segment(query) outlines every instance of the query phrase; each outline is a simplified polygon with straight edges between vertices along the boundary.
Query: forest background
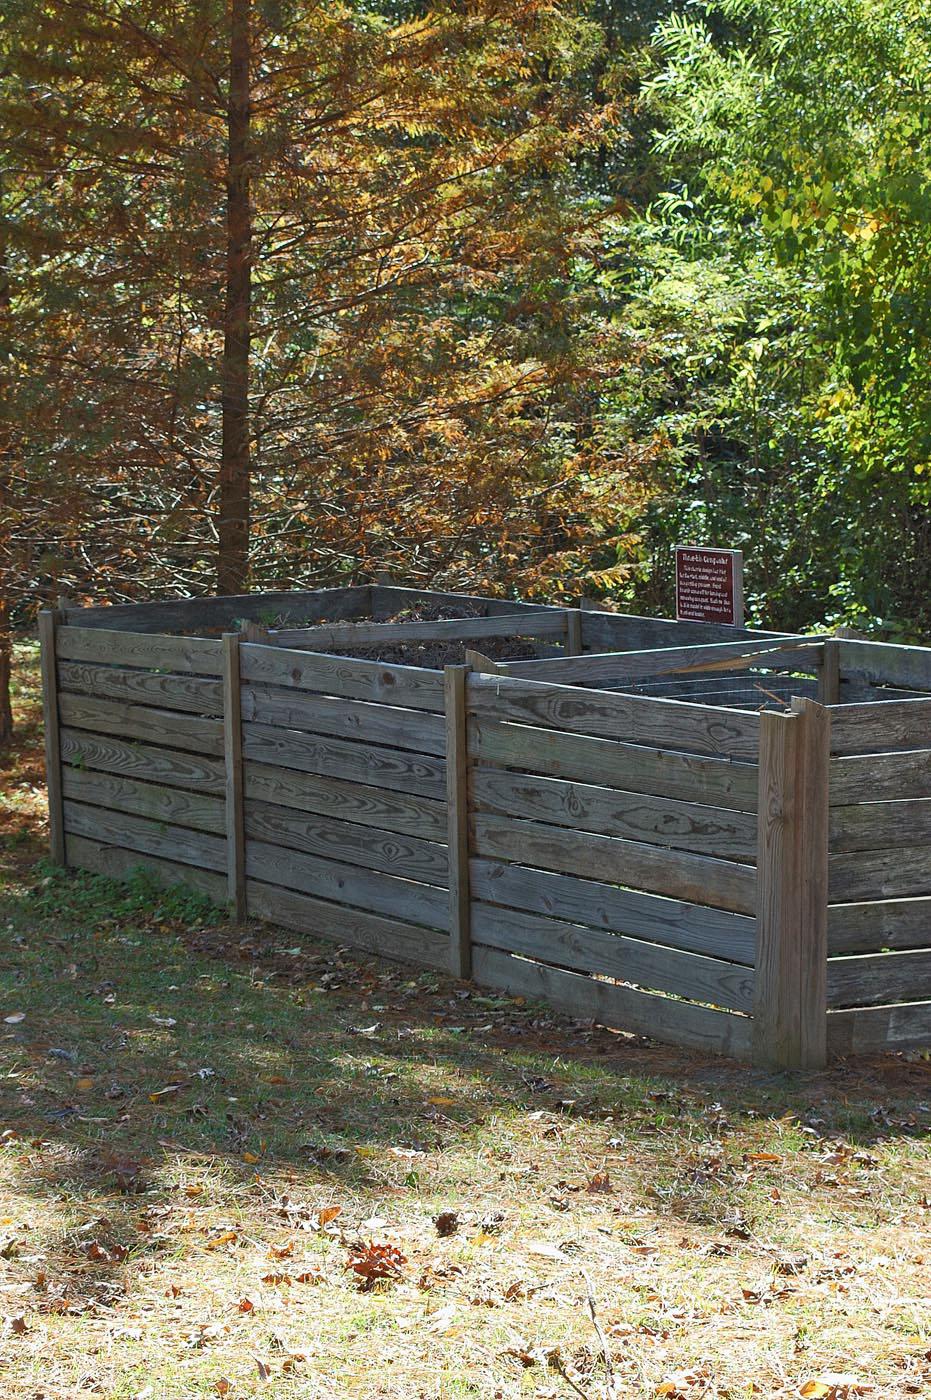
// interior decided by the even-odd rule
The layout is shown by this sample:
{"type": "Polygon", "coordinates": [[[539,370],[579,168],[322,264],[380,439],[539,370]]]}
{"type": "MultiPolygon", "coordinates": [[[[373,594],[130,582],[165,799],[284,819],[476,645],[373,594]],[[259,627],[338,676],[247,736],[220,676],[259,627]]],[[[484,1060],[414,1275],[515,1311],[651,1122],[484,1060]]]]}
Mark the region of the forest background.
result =
{"type": "Polygon", "coordinates": [[[791,630],[843,624],[886,639],[927,640],[931,621],[931,15],[923,0],[484,0],[329,0],[9,0],[0,43],[0,375],[0,740],[8,728],[9,639],[61,591],[92,600],[362,582],[386,572],[404,582],[560,601],[586,594],[627,610],[670,613],[676,541],[743,548],[750,620],[791,630]]]}

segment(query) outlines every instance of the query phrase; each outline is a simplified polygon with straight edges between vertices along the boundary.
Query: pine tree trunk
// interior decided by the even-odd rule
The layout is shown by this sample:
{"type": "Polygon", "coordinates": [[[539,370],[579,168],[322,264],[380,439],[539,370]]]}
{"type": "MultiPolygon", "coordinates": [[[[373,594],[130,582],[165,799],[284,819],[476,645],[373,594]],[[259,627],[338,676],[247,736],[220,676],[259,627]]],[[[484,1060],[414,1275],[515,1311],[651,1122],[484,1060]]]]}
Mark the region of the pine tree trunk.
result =
{"type": "Polygon", "coordinates": [[[0,749],[9,744],[13,735],[13,721],[11,697],[12,645],[9,610],[6,599],[0,597],[0,749]]]}
{"type": "Polygon", "coordinates": [[[250,453],[249,388],[251,313],[251,221],[249,148],[251,114],[250,93],[250,0],[230,0],[230,59],[227,122],[228,155],[227,174],[227,248],[223,362],[222,369],[222,451],[220,473],[217,582],[219,594],[242,593],[247,589],[250,515],[250,453]]]}
{"type": "MultiPolygon", "coordinates": [[[[6,430],[0,426],[0,749],[10,744],[13,733],[13,722],[11,692],[12,642],[8,586],[11,576],[9,461],[11,438],[7,423],[6,430]]],[[[0,341],[4,349],[0,353],[0,387],[4,381],[9,364],[11,295],[4,227],[4,187],[0,176],[0,341]]]]}

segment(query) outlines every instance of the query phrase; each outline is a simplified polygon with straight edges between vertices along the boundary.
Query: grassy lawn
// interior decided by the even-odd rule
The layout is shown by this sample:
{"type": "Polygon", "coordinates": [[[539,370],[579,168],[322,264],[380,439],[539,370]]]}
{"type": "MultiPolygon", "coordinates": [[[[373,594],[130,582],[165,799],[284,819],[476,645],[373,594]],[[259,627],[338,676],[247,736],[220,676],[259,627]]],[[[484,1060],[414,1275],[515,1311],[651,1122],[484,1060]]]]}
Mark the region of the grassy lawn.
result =
{"type": "Polygon", "coordinates": [[[194,1397],[532,1397],[905,1396],[931,1392],[931,1063],[919,1055],[839,1065],[823,1076],[772,1076],[617,1035],[451,981],[259,925],[235,928],[198,899],[53,872],[40,863],[44,824],[33,652],[21,653],[21,738],[0,775],[0,1392],[4,1400],[100,1396],[160,1400],[194,1397]]]}

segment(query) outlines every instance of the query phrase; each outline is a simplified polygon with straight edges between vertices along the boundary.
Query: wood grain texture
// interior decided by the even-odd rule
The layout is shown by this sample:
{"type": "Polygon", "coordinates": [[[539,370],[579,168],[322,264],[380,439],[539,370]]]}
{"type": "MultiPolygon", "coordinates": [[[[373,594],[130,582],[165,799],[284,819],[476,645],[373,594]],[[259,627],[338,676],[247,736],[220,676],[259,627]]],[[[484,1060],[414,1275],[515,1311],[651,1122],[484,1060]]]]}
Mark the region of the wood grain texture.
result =
{"type": "Polygon", "coordinates": [[[352,823],[442,843],[447,840],[447,811],[445,802],[356,783],[247,761],[245,765],[245,797],[320,816],[340,818],[352,823]]]}
{"type": "Polygon", "coordinates": [[[249,760],[384,788],[444,800],[446,795],[445,761],[428,755],[420,756],[380,746],[314,736],[270,726],[247,723],[243,726],[244,756],[249,760]]]}
{"type": "Polygon", "coordinates": [[[401,707],[443,713],[443,674],[429,669],[338,657],[257,644],[244,644],[241,649],[243,682],[289,687],[401,707]]]}
{"type": "Polygon", "coordinates": [[[52,610],[43,610],[39,612],[38,624],[40,647],[45,767],[49,824],[50,857],[57,865],[64,866],[66,862],[65,831],[63,816],[62,793],[60,719],[56,635],[58,628],[57,614],[52,610]]]}
{"type": "Polygon", "coordinates": [[[812,672],[818,669],[822,661],[823,641],[817,638],[782,641],[763,638],[698,645],[686,645],[641,651],[594,653],[559,660],[533,661],[523,660],[503,663],[503,673],[511,676],[570,685],[576,684],[595,688],[605,683],[617,685],[646,677],[683,676],[696,672],[706,677],[735,669],[746,670],[748,662],[768,669],[812,672]]]}
{"type": "Polygon", "coordinates": [[[682,901],[618,888],[612,885],[474,857],[469,861],[472,899],[631,936],[749,966],[754,964],[756,924],[754,918],[695,905],[682,901]]]}
{"type": "Polygon", "coordinates": [[[830,814],[830,848],[832,853],[880,850],[893,847],[897,844],[920,845],[931,843],[931,798],[914,798],[888,802],[868,802],[851,806],[832,806],[830,814]]]}
{"type": "Polygon", "coordinates": [[[226,872],[226,843],[224,839],[186,828],[123,813],[114,812],[68,800],[64,804],[65,831],[70,835],[82,836],[103,845],[111,844],[122,849],[160,857],[203,869],[226,872]]]}
{"type": "Polygon", "coordinates": [[[829,1008],[849,1007],[919,1001],[931,999],[931,947],[919,950],[887,952],[827,959],[827,991],[829,1008]]]}
{"type": "Polygon", "coordinates": [[[65,691],[156,706],[163,709],[172,709],[207,716],[221,716],[223,711],[223,682],[210,678],[153,671],[136,670],[78,662],[60,662],[58,667],[60,688],[65,691]]]}
{"type": "Polygon", "coordinates": [[[125,880],[142,871],[157,884],[165,888],[186,888],[201,894],[222,908],[226,901],[226,882],[224,873],[203,869],[132,850],[120,848],[103,841],[70,834],[65,838],[68,864],[77,868],[86,869],[116,880],[125,880]]]}
{"type": "Polygon", "coordinates": [[[222,675],[222,644],[217,640],[168,636],[66,626],[58,629],[57,654],[60,660],[130,667],[155,668],[176,673],[218,676],[222,675]]]}
{"type": "Polygon", "coordinates": [[[317,818],[288,808],[247,800],[245,812],[245,826],[248,839],[264,842],[445,888],[448,882],[448,859],[445,845],[328,816],[317,818]]]}
{"type": "Polygon", "coordinates": [[[708,624],[601,611],[584,598],[581,604],[584,611],[583,634],[585,649],[594,653],[636,651],[694,645],[729,643],[739,640],[785,639],[789,634],[717,624],[708,624]]]}
{"type": "Polygon", "coordinates": [[[460,593],[454,593],[428,589],[410,588],[390,583],[373,585],[371,614],[377,622],[394,618],[398,613],[421,606],[438,606],[451,605],[468,606],[481,616],[512,615],[516,613],[537,613],[550,611],[549,605],[460,593]]]}
{"type": "Polygon", "coordinates": [[[841,673],[843,677],[859,680],[874,684],[882,684],[916,690],[931,690],[931,648],[865,641],[844,640],[839,641],[841,673]]]}
{"type": "Polygon", "coordinates": [[[134,778],[66,766],[62,770],[63,797],[82,803],[149,818],[219,835],[225,835],[225,809],[221,797],[141,781],[134,778]]]}
{"type": "Polygon", "coordinates": [[[888,753],[899,749],[920,750],[931,747],[931,698],[921,697],[915,699],[835,706],[832,711],[832,753],[839,756],[869,753],[888,753]]]}
{"type": "Polygon", "coordinates": [[[753,867],[655,846],[509,818],[477,813],[471,821],[471,846],[476,856],[501,860],[615,884],[738,913],[753,914],[755,907],[756,873],[753,867]]]}
{"type": "Polygon", "coordinates": [[[109,735],[137,740],[213,756],[222,756],[224,752],[223,724],[221,720],[204,718],[146,706],[62,693],[59,697],[59,711],[62,724],[70,728],[87,730],[99,735],[109,735]]]}
{"type": "Polygon", "coordinates": [[[61,729],[61,750],[64,761],[80,768],[120,774],[149,782],[166,784],[196,793],[223,794],[225,785],[223,762],[177,751],[95,735],[82,730],[61,729]]]}
{"type": "Polygon", "coordinates": [[[244,686],[242,692],[242,715],[244,720],[407,749],[419,753],[444,757],[446,750],[445,724],[442,716],[395,706],[306,693],[280,687],[244,686]]]}
{"type": "MultiPolygon", "coordinates": [[[[931,894],[931,845],[924,844],[919,846],[898,846],[884,850],[860,851],[851,854],[831,855],[829,861],[829,896],[831,902],[837,904],[868,900],[892,899],[906,896],[931,894]]],[[[901,834],[907,839],[907,831],[901,834]]]]}
{"type": "Polygon", "coordinates": [[[840,660],[840,643],[837,639],[827,638],[823,644],[822,665],[819,677],[819,702],[825,705],[835,705],[841,703],[840,684],[841,679],[840,660]]]}
{"type": "Polygon", "coordinates": [[[903,1050],[914,1047],[926,1047],[931,1040],[931,1001],[893,1005],[832,1012],[828,1014],[828,1046],[831,1054],[841,1056],[903,1050]]]}
{"type": "Polygon", "coordinates": [[[898,753],[887,753],[830,759],[830,799],[832,807],[861,803],[900,800],[910,798],[931,798],[931,748],[898,753]]]}
{"type": "Polygon", "coordinates": [[[847,953],[879,951],[883,949],[931,948],[931,897],[848,903],[828,906],[828,951],[831,956],[847,953]]]}
{"type": "Polygon", "coordinates": [[[240,678],[240,639],[237,633],[226,633],[223,638],[223,684],[225,791],[225,829],[227,848],[227,869],[228,901],[234,918],[241,921],[246,917],[244,796],[241,683],[240,678]]]}
{"type": "Polygon", "coordinates": [[[346,619],[368,615],[371,609],[371,589],[369,584],[339,588],[305,591],[257,593],[208,597],[195,597],[138,604],[126,604],[104,607],[68,609],[66,617],[68,624],[86,628],[151,632],[195,632],[201,628],[217,631],[234,629],[242,621],[250,618],[268,623],[289,618],[302,622],[337,618],[346,619]]]}
{"type": "Polygon", "coordinates": [[[279,645],[291,648],[323,651],[437,642],[478,641],[487,638],[563,638],[565,634],[565,611],[553,609],[485,617],[426,621],[362,623],[273,631],[269,639],[279,645]]]}
{"type": "Polygon", "coordinates": [[[580,609],[566,609],[565,614],[565,656],[570,657],[580,656],[583,652],[582,631],[582,613],[580,609]]]}
{"type": "Polygon", "coordinates": [[[468,666],[447,666],[444,671],[448,834],[447,841],[449,860],[449,908],[450,970],[455,977],[468,978],[471,971],[471,902],[469,886],[469,806],[466,679],[468,674],[468,666]]]}
{"type": "Polygon", "coordinates": [[[732,1010],[751,1011],[753,998],[753,972],[746,967],[627,937],[476,902],[472,913],[473,942],[570,970],[605,976],[732,1010]]]}
{"type": "Polygon", "coordinates": [[[750,1019],[728,1013],[548,967],[487,948],[474,949],[474,978],[478,983],[546,1002],[569,1015],[682,1046],[747,1059],[750,1047],[750,1019]]]}

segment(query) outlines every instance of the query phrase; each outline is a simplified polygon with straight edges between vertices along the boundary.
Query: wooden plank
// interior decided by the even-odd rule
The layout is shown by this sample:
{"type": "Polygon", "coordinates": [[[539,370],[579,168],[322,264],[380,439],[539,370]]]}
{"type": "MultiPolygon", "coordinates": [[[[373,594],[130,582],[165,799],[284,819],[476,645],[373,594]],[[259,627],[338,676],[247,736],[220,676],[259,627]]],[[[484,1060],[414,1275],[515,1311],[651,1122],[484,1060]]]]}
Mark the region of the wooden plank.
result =
{"type": "Polygon", "coordinates": [[[931,648],[866,641],[840,640],[841,677],[916,690],[931,690],[931,648]]]}
{"type": "Polygon", "coordinates": [[[470,883],[473,899],[631,936],[749,966],[754,965],[756,924],[753,918],[649,894],[621,889],[616,886],[473,857],[470,863],[470,883]]]}
{"type": "Polygon", "coordinates": [[[413,644],[480,640],[493,637],[520,638],[565,637],[565,612],[561,608],[488,617],[440,619],[428,621],[356,623],[331,626],[281,630],[270,633],[270,642],[294,649],[308,648],[316,651],[351,650],[408,643],[413,644]]]}
{"type": "Polygon", "coordinates": [[[405,610],[425,606],[463,606],[473,608],[484,616],[520,613],[536,613],[549,611],[549,605],[438,590],[415,588],[385,583],[373,585],[371,613],[376,621],[392,618],[405,610]]]}
{"type": "Polygon", "coordinates": [[[448,935],[435,930],[408,924],[359,909],[353,909],[250,879],[247,885],[247,899],[250,916],[269,920],[308,935],[362,949],[377,956],[396,959],[445,971],[449,964],[448,935]]]}
{"type": "Polygon", "coordinates": [[[261,685],[242,687],[242,715],[245,720],[408,749],[418,753],[445,757],[446,747],[445,723],[442,716],[418,710],[404,709],[388,704],[350,700],[261,685]]]}
{"type": "Polygon", "coordinates": [[[424,668],[390,665],[380,662],[337,657],[270,646],[245,644],[241,647],[243,682],[291,687],[430,712],[443,713],[443,682],[441,673],[424,668]]]}
{"type": "Polygon", "coordinates": [[[931,698],[922,697],[909,700],[834,706],[832,713],[832,753],[838,755],[864,754],[871,752],[885,753],[900,749],[920,750],[931,747],[931,698]]]}
{"type": "Polygon", "coordinates": [[[124,813],[111,813],[100,807],[88,806],[69,800],[63,803],[66,833],[85,837],[101,844],[164,858],[204,869],[225,872],[226,868],[225,840],[212,835],[124,813]]]}
{"type": "Polygon", "coordinates": [[[879,951],[884,948],[897,949],[931,947],[931,897],[852,903],[828,906],[828,951],[831,956],[846,953],[879,951]]]}
{"type": "Polygon", "coordinates": [[[225,786],[223,763],[210,758],[98,736],[79,730],[61,729],[61,750],[63,759],[76,767],[115,773],[149,782],[160,783],[185,789],[195,793],[223,794],[225,786]]]}
{"type": "Polygon", "coordinates": [[[864,681],[841,677],[839,689],[839,703],[870,703],[888,700],[901,700],[927,697],[928,692],[917,693],[912,691],[894,687],[874,685],[864,681]]]}
{"type": "Polygon", "coordinates": [[[823,640],[815,637],[803,641],[796,639],[780,641],[769,638],[724,642],[701,645],[686,645],[640,651],[611,651],[548,661],[517,661],[502,663],[504,674],[522,678],[598,687],[604,683],[619,684],[645,677],[684,676],[690,673],[713,675],[719,672],[746,668],[747,664],[783,671],[817,671],[822,661],[823,640]]]}
{"type": "Polygon", "coordinates": [[[790,634],[718,624],[708,624],[606,612],[586,607],[586,600],[581,601],[586,614],[583,625],[583,633],[586,649],[594,653],[670,648],[676,646],[728,643],[738,639],[784,638],[790,634]]]}
{"type": "Polygon", "coordinates": [[[43,610],[39,612],[38,624],[40,645],[45,763],[51,860],[62,867],[66,862],[65,837],[62,801],[60,719],[56,651],[56,633],[58,629],[58,618],[55,610],[43,610]]]}
{"type": "Polygon", "coordinates": [[[884,850],[864,851],[840,855],[831,855],[829,862],[829,890],[831,902],[837,904],[867,900],[931,894],[931,845],[899,846],[884,850]]]}
{"type": "Polygon", "coordinates": [[[219,797],[138,781],[134,778],[66,766],[62,770],[63,797],[79,802],[145,817],[219,835],[225,835],[225,821],[224,804],[219,797]]]}
{"type": "Polygon", "coordinates": [[[218,676],[222,675],[222,644],[217,640],[168,636],[67,626],[59,629],[57,637],[57,654],[59,659],[79,662],[155,668],[176,673],[218,676]]]}
{"type": "Polygon", "coordinates": [[[751,863],[755,860],[757,835],[755,815],[685,802],[479,766],[471,772],[471,797],[476,810],[552,823],[590,833],[639,841],[751,863]]]}
{"type": "Polygon", "coordinates": [[[567,657],[579,656],[583,653],[582,632],[582,612],[578,608],[565,610],[565,628],[566,632],[565,653],[567,657]]]}
{"type": "Polygon", "coordinates": [[[931,843],[931,798],[916,798],[887,802],[867,802],[851,806],[832,806],[830,814],[830,848],[832,853],[879,850],[893,847],[901,841],[913,846],[931,843]]]}
{"type": "Polygon", "coordinates": [[[362,783],[394,791],[409,792],[422,796],[445,799],[446,788],[445,761],[428,755],[421,756],[383,747],[315,736],[247,722],[243,727],[244,756],[249,760],[362,783]]]}
{"type": "Polygon", "coordinates": [[[347,863],[444,888],[448,885],[448,861],[445,845],[341,820],[329,815],[319,820],[291,809],[249,800],[246,804],[245,827],[248,838],[347,863]]]}
{"type": "Polygon", "coordinates": [[[218,631],[234,628],[244,619],[251,618],[271,624],[278,619],[291,617],[297,620],[365,617],[371,611],[371,589],[369,585],[305,591],[253,593],[241,595],[207,596],[160,600],[156,602],[67,610],[67,624],[88,628],[131,630],[146,632],[196,632],[199,628],[218,631]]]}
{"type": "Polygon", "coordinates": [[[224,874],[198,868],[115,846],[90,838],[69,834],[66,839],[68,865],[94,872],[116,880],[125,880],[142,871],[157,884],[167,888],[184,887],[195,891],[222,908],[226,899],[226,883],[224,874]]]}
{"type": "Polygon", "coordinates": [[[203,677],[136,670],[77,662],[61,662],[58,667],[60,688],[65,691],[84,693],[95,697],[129,701],[209,716],[223,715],[223,689],[220,681],[203,677]]]}
{"type": "Polygon", "coordinates": [[[313,856],[256,840],[248,840],[246,848],[247,877],[326,899],[445,931],[448,923],[448,895],[446,890],[336,861],[313,856]]]}
{"type": "Polygon", "coordinates": [[[899,1051],[914,1047],[926,1047],[931,1041],[931,1001],[831,1012],[828,1016],[828,1045],[832,1055],[849,1055],[879,1053],[885,1051],[899,1051]]]}
{"type": "Polygon", "coordinates": [[[445,842],[447,838],[447,810],[445,802],[296,771],[247,762],[245,766],[245,792],[247,797],[321,816],[342,818],[353,823],[437,842],[445,842]]]}
{"type": "Polygon", "coordinates": [[[927,1000],[931,995],[931,949],[877,953],[828,959],[827,976],[828,1007],[832,1008],[927,1000]]]}
{"type": "Polygon", "coordinates": [[[828,871],[828,763],[831,711],[804,699],[793,714],[768,713],[761,716],[758,870],[758,939],[756,993],[753,1023],[753,1062],[779,1069],[814,1069],[825,1064],[828,871]]]}
{"type": "Polygon", "coordinates": [[[841,702],[840,687],[840,642],[836,639],[830,638],[825,640],[823,647],[822,667],[819,678],[819,702],[825,705],[837,705],[841,702]]]}
{"type": "Polygon", "coordinates": [[[450,970],[455,977],[469,978],[471,969],[471,949],[469,871],[469,807],[466,682],[468,666],[447,666],[444,672],[446,713],[445,718],[447,762],[446,768],[448,825],[450,970]]]}
{"type": "Polygon", "coordinates": [[[240,676],[240,639],[237,633],[226,633],[223,638],[223,720],[225,777],[225,829],[226,835],[228,900],[234,919],[241,921],[246,917],[245,872],[245,843],[241,691],[240,676]]]}
{"type": "Polygon", "coordinates": [[[493,721],[474,721],[470,715],[469,734],[470,757],[477,762],[506,766],[562,779],[747,812],[756,812],[758,778],[757,765],[683,754],[608,740],[493,721]]]}
{"type": "Polygon", "coordinates": [[[914,798],[931,798],[931,749],[866,755],[830,759],[830,798],[832,807],[857,803],[914,798]]]}
{"type": "Polygon", "coordinates": [[[746,967],[647,942],[477,902],[473,909],[472,933],[475,944],[515,953],[570,970],[598,974],[729,1009],[750,1012],[753,1000],[753,971],[746,967]]]}
{"type": "Polygon", "coordinates": [[[59,712],[62,723],[72,728],[89,730],[95,733],[148,741],[157,745],[191,750],[211,756],[222,756],[224,751],[222,720],[204,718],[156,708],[62,693],[59,698],[59,712]]]}
{"type": "Polygon", "coordinates": [[[616,884],[739,913],[752,914],[755,907],[756,873],[753,867],[636,842],[479,813],[472,816],[472,848],[477,856],[505,860],[584,878],[606,880],[616,884]]]}
{"type": "Polygon", "coordinates": [[[474,949],[474,975],[476,982],[515,994],[544,1001],[570,1015],[686,1047],[747,1059],[750,1047],[750,1019],[733,1014],[666,997],[551,968],[487,948],[474,949]]]}
{"type": "Polygon", "coordinates": [[[470,714],[480,719],[517,722],[556,730],[699,754],[753,760],[757,758],[760,721],[759,714],[566,686],[559,686],[505,677],[472,675],[468,682],[470,714]]]}

